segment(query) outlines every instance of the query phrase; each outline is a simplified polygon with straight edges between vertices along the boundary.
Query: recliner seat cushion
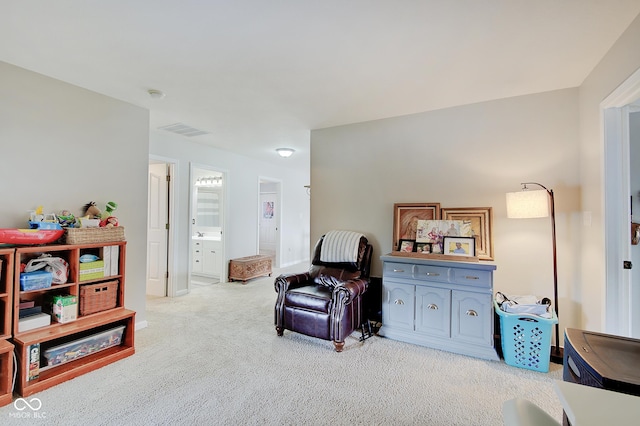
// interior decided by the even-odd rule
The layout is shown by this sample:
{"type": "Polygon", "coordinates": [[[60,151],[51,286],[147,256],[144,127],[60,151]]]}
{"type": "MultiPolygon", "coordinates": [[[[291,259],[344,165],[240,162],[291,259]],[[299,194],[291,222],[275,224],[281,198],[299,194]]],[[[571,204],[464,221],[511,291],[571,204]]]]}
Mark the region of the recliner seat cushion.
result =
{"type": "Polygon", "coordinates": [[[284,303],[285,307],[290,307],[311,310],[324,313],[328,313],[331,305],[332,297],[332,289],[328,287],[316,285],[309,285],[290,290],[286,293],[284,303]]]}

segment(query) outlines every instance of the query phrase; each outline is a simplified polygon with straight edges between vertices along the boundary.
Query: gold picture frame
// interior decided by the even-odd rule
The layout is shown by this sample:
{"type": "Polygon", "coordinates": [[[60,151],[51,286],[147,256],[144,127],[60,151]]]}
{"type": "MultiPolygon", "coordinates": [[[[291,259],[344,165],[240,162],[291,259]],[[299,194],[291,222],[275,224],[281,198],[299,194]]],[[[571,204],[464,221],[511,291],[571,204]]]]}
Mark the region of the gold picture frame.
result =
{"type": "Polygon", "coordinates": [[[457,220],[467,222],[470,224],[473,234],[476,239],[476,246],[475,255],[480,260],[485,260],[490,261],[494,260],[494,256],[492,232],[492,223],[493,215],[491,207],[464,207],[460,208],[441,208],[441,214],[442,220],[457,220]]]}
{"type": "Polygon", "coordinates": [[[401,239],[405,239],[415,240],[417,231],[417,220],[440,220],[440,203],[394,203],[394,209],[393,234],[393,250],[398,250],[398,245],[401,239]]]}

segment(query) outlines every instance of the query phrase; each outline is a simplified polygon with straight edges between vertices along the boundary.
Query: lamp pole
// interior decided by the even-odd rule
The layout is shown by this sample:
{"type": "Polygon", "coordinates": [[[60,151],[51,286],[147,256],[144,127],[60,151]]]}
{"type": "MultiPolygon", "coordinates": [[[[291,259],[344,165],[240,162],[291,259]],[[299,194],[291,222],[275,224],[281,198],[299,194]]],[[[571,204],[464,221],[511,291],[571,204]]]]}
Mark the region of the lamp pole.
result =
{"type": "Polygon", "coordinates": [[[522,183],[523,189],[527,189],[526,185],[530,184],[537,185],[544,189],[548,194],[550,201],[550,212],[552,228],[552,242],[553,264],[554,290],[554,308],[558,321],[555,325],[555,345],[552,349],[550,358],[551,362],[558,364],[563,364],[563,351],[559,344],[560,337],[559,334],[559,324],[558,301],[558,288],[557,265],[556,231],[555,214],[555,203],[553,190],[547,188],[541,184],[534,182],[522,183]]]}

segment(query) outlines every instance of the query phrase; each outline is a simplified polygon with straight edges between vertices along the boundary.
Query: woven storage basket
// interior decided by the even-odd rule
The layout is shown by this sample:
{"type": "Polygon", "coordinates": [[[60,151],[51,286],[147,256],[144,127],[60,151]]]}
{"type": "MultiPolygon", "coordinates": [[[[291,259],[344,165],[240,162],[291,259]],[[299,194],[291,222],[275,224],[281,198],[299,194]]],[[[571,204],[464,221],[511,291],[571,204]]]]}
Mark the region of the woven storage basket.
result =
{"type": "Polygon", "coordinates": [[[124,227],[120,226],[116,227],[80,228],[68,228],[66,231],[66,244],[87,244],[91,243],[114,242],[125,241],[124,231],[124,227]]]}
{"type": "Polygon", "coordinates": [[[86,315],[110,309],[116,307],[117,299],[118,281],[116,280],[96,284],[80,285],[80,315],[86,315]]]}

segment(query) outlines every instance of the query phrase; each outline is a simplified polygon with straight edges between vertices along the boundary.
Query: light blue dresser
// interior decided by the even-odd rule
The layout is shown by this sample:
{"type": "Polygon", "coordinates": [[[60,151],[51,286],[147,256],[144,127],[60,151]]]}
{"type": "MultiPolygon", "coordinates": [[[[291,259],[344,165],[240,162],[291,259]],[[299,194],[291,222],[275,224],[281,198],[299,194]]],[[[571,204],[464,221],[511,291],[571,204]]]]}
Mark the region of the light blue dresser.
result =
{"type": "Polygon", "coordinates": [[[492,263],[465,262],[385,255],[380,257],[383,262],[382,298],[382,326],[378,334],[393,339],[467,355],[492,360],[500,360],[494,348],[493,272],[497,267],[492,263]]]}

